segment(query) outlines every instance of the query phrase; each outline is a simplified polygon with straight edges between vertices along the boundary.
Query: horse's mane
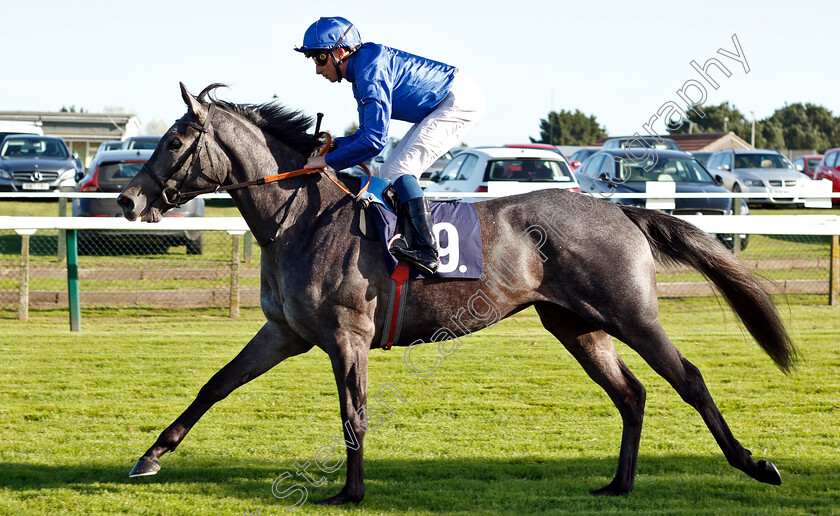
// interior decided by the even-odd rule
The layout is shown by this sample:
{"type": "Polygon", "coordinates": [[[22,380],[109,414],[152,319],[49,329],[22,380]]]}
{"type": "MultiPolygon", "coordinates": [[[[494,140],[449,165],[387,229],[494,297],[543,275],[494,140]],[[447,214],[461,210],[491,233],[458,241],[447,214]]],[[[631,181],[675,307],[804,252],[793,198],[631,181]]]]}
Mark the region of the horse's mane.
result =
{"type": "Polygon", "coordinates": [[[261,104],[237,104],[218,99],[212,94],[214,90],[220,87],[227,87],[223,84],[215,83],[208,86],[198,95],[197,99],[201,102],[211,101],[219,107],[244,117],[265,132],[271,135],[302,154],[309,155],[318,143],[318,139],[312,134],[308,132],[313,124],[313,119],[299,111],[288,108],[280,104],[273,102],[261,104]]]}

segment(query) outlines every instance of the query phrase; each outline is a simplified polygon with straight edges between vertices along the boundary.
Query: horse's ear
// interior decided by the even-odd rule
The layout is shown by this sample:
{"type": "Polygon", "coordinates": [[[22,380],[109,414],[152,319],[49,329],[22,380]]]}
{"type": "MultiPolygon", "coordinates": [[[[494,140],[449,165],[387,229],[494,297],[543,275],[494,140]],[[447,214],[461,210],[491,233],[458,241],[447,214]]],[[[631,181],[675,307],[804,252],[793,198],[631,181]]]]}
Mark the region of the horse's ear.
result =
{"type": "Polygon", "coordinates": [[[183,100],[187,106],[190,113],[197,117],[202,110],[201,107],[201,103],[194,97],[189,93],[186,87],[183,83],[179,83],[183,100]]]}

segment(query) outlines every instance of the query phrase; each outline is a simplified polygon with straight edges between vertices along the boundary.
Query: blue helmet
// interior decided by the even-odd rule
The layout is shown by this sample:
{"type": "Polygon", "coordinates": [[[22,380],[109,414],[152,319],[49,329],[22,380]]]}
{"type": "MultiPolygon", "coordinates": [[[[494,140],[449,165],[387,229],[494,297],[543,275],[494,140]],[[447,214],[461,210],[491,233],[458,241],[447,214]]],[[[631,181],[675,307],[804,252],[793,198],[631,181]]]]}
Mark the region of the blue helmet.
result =
{"type": "Polygon", "coordinates": [[[343,47],[347,47],[354,49],[362,44],[359,32],[348,20],[342,17],[322,17],[310,26],[305,32],[302,46],[294,49],[304,53],[315,50],[326,50],[343,47]]]}

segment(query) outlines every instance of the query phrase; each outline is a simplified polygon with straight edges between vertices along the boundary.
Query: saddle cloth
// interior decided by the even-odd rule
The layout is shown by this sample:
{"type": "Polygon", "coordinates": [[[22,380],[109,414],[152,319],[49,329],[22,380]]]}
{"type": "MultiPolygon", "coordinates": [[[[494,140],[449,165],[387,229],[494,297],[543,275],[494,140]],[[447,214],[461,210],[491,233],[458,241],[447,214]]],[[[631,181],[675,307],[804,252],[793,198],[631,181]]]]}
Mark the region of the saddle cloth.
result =
{"type": "MultiPolygon", "coordinates": [[[[434,223],[433,229],[439,248],[441,262],[437,272],[433,277],[457,279],[479,279],[483,274],[483,265],[481,235],[478,217],[473,204],[450,201],[436,201],[432,200],[429,205],[434,223]]],[[[397,259],[388,250],[390,243],[395,236],[397,224],[397,216],[384,201],[384,190],[390,185],[387,181],[373,177],[369,188],[364,196],[370,203],[370,207],[366,210],[373,220],[378,238],[382,245],[382,249],[391,275],[398,264],[397,259]]],[[[409,273],[408,280],[426,277],[412,267],[409,273]]]]}

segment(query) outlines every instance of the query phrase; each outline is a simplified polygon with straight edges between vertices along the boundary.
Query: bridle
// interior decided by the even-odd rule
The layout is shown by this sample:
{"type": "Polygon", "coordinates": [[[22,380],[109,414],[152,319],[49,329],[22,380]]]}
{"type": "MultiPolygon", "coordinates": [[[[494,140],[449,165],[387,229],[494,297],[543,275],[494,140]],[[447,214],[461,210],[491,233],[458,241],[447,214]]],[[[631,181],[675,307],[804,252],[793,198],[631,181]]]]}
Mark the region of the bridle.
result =
{"type": "Polygon", "coordinates": [[[163,180],[144,164],[141,168],[139,172],[146,172],[161,189],[161,197],[167,205],[179,207],[182,203],[177,200],[185,196],[178,191],[187,177],[187,173],[185,173],[183,178],[177,187],[170,186],[166,186],[165,182],[171,180],[174,175],[182,168],[187,159],[191,159],[187,170],[191,170],[199,154],[198,147],[203,137],[210,129],[210,124],[216,108],[215,104],[211,103],[203,126],[193,122],[181,121],[176,122],[176,125],[186,125],[200,132],[189,147],[170,168],[163,180]]]}
{"type": "MultiPolygon", "coordinates": [[[[161,197],[167,205],[177,207],[198,195],[202,194],[223,192],[253,186],[262,185],[302,175],[314,173],[322,173],[345,193],[358,199],[366,192],[370,185],[372,177],[370,171],[364,164],[360,165],[368,175],[368,180],[358,194],[354,194],[334,179],[322,169],[311,169],[305,168],[277,174],[249,181],[223,186],[221,180],[213,178],[218,184],[211,188],[181,193],[180,188],[188,175],[187,171],[177,187],[165,185],[183,166],[187,159],[192,159],[187,170],[191,170],[199,156],[199,145],[204,135],[209,132],[216,105],[211,103],[203,126],[193,122],[179,121],[175,125],[186,125],[200,132],[187,150],[170,168],[163,180],[144,164],[139,172],[144,172],[151,177],[161,190],[161,197]]],[[[318,156],[324,156],[332,144],[332,136],[325,132],[321,132],[317,135],[325,137],[326,141],[319,152],[318,156]]],[[[205,144],[205,151],[210,161],[210,171],[213,172],[212,159],[208,148],[205,144]]]]}

